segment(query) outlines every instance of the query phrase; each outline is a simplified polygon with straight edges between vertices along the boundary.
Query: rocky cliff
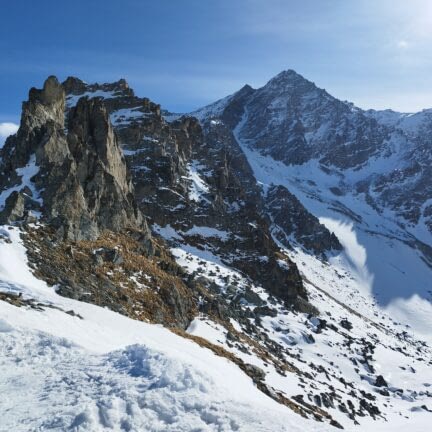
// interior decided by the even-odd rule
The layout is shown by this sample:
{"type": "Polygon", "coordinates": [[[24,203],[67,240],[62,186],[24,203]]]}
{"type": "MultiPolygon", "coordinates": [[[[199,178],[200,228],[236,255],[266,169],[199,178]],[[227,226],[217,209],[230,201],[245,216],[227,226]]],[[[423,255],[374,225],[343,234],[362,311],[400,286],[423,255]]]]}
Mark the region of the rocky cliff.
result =
{"type": "Polygon", "coordinates": [[[7,141],[1,152],[1,176],[0,181],[5,207],[1,216],[4,221],[32,216],[38,217],[57,228],[59,236],[73,240],[96,239],[104,229],[116,231],[129,227],[149,232],[135,201],[132,184],[105,107],[99,100],[83,98],[65,118],[65,91],[55,77],[49,77],[41,90],[31,89],[28,101],[23,104],[23,112],[19,132],[7,141]]]}
{"type": "Polygon", "coordinates": [[[138,98],[124,80],[109,84],[87,84],[76,78],[69,78],[61,85],[55,77],[49,77],[41,90],[31,89],[28,101],[24,103],[20,128],[17,134],[9,138],[1,152],[2,223],[40,223],[47,228],[40,231],[53,247],[47,249],[37,236],[31,235],[28,240],[36,252],[30,256],[41,275],[55,285],[63,295],[108,306],[130,315],[131,308],[140,311],[137,301],[143,305],[143,315],[164,323],[171,322],[169,315],[174,316],[176,325],[186,326],[197,303],[196,295],[207,299],[213,307],[201,302],[203,308],[219,310],[228,299],[218,289],[219,305],[204,292],[214,291],[214,283],[205,277],[200,269],[186,278],[173,262],[163,245],[152,240],[147,220],[157,236],[162,235],[172,248],[179,244],[198,250],[205,250],[229,266],[242,272],[249,282],[244,287],[227,277],[231,299],[249,298],[250,303],[258,300],[251,296],[250,285],[259,284],[288,305],[304,311],[316,312],[310,304],[297,265],[281,252],[271,231],[271,221],[249,163],[231,131],[221,122],[201,122],[190,116],[167,120],[158,105],[145,98],[138,98]],[[141,293],[137,299],[134,293],[118,290],[125,282],[116,275],[116,270],[137,275],[142,272],[136,262],[140,253],[148,256],[154,253],[163,274],[174,279],[170,288],[155,275],[150,285],[143,280],[135,283],[155,288],[158,294],[141,293]],[[78,252],[84,257],[94,245],[88,266],[78,258],[78,252]],[[109,233],[119,240],[119,246],[100,239],[111,238],[109,233]],[[114,276],[100,275],[107,265],[114,276]],[[156,309],[148,310],[149,304],[158,305],[156,309]],[[37,250],[46,250],[42,259],[37,250]]]}

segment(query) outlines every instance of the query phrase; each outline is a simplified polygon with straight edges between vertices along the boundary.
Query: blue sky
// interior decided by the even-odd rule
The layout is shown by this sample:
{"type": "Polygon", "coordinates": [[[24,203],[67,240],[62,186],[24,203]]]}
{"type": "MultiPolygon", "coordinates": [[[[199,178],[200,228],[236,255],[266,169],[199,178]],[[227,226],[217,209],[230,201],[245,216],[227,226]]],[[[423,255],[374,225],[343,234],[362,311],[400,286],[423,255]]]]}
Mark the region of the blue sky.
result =
{"type": "Polygon", "coordinates": [[[403,111],[413,111],[432,106],[432,1],[428,0],[198,0],[116,0],[73,0],[0,0],[0,122],[18,122],[21,106],[31,86],[40,86],[48,75],[55,74],[62,80],[69,75],[78,76],[87,81],[103,82],[126,78],[138,95],[149,97],[172,111],[190,111],[235,91],[246,83],[259,87],[282,70],[292,68],[341,99],[349,100],[364,108],[391,108],[403,111]]]}

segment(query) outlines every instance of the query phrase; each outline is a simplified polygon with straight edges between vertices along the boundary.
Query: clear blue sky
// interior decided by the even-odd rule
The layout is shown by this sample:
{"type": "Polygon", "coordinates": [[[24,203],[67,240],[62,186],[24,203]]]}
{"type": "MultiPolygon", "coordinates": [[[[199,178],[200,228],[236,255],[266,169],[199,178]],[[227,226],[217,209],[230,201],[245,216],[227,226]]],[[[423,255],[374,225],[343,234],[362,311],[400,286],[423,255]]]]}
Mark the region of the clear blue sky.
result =
{"type": "Polygon", "coordinates": [[[189,111],[238,90],[245,82],[258,87],[282,70],[292,68],[341,99],[350,100],[362,107],[389,108],[405,111],[413,111],[432,106],[432,0],[150,0],[73,0],[0,0],[0,122],[18,122],[22,99],[26,99],[29,86],[40,86],[47,75],[54,74],[63,79],[69,75],[75,75],[87,81],[103,82],[126,78],[139,96],[147,96],[173,111],[189,111]]]}

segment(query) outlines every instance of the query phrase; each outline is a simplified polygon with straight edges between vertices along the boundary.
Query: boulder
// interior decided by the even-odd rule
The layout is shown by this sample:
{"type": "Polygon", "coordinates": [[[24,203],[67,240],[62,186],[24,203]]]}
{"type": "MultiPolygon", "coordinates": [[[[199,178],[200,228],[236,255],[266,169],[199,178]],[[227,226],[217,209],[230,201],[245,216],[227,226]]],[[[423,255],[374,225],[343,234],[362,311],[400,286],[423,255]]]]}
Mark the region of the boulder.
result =
{"type": "Polygon", "coordinates": [[[382,375],[378,375],[376,378],[374,385],[377,387],[388,387],[388,384],[382,375]]]}
{"type": "Polygon", "coordinates": [[[13,191],[6,200],[4,209],[0,213],[0,224],[6,224],[15,222],[24,218],[25,212],[25,199],[23,194],[16,191],[13,191]]]}

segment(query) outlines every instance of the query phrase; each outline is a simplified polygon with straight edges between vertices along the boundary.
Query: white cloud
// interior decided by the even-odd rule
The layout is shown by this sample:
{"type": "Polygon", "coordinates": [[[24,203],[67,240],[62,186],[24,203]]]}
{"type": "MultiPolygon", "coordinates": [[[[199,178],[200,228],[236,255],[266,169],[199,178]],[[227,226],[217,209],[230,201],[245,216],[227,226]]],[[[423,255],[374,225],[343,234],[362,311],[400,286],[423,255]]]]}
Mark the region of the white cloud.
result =
{"type": "Polygon", "coordinates": [[[9,122],[3,122],[5,123],[0,123],[0,147],[2,147],[7,137],[17,132],[19,126],[17,124],[9,122]]]}
{"type": "Polygon", "coordinates": [[[403,49],[407,49],[409,47],[409,43],[405,40],[399,40],[397,43],[398,48],[403,49]]]}

